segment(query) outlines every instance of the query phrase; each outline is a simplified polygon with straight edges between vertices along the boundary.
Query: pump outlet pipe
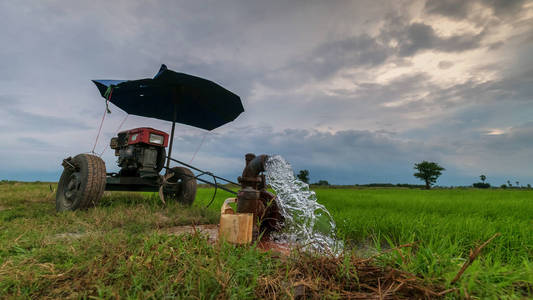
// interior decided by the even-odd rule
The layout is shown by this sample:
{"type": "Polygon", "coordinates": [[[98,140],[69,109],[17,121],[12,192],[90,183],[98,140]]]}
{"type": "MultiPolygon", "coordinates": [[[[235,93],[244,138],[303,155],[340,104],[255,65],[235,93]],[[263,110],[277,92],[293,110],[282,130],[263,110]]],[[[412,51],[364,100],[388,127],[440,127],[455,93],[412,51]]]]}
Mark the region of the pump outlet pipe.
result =
{"type": "Polygon", "coordinates": [[[268,155],[263,154],[263,155],[256,156],[251,153],[245,154],[246,166],[244,169],[242,174],[242,178],[248,178],[257,177],[260,173],[265,171],[265,167],[267,159],[268,159],[268,155]]]}

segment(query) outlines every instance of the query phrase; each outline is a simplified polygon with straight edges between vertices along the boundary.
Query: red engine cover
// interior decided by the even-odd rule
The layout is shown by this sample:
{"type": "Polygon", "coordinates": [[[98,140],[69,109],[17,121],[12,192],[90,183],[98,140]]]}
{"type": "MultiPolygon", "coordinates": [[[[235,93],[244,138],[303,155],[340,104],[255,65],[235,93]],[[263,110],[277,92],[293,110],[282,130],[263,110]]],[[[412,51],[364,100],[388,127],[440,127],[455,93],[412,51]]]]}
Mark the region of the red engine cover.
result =
{"type": "Polygon", "coordinates": [[[127,133],[128,139],[128,145],[136,144],[138,143],[142,143],[156,146],[160,146],[167,147],[168,145],[168,139],[169,135],[167,133],[151,128],[145,127],[141,127],[143,128],[138,128],[132,129],[118,133],[127,133]],[[150,134],[154,134],[158,135],[163,136],[163,145],[156,143],[150,142],[150,134]]]}

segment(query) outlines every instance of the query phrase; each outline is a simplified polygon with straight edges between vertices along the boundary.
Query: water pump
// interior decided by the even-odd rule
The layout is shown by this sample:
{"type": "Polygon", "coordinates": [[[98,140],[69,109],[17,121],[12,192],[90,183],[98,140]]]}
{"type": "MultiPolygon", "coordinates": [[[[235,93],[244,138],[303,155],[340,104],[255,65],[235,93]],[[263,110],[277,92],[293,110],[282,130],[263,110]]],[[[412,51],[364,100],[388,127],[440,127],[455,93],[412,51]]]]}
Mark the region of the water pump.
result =
{"type": "Polygon", "coordinates": [[[254,238],[257,238],[258,234],[262,233],[264,237],[268,237],[270,233],[280,229],[283,219],[276,201],[276,196],[267,190],[266,180],[264,173],[268,155],[261,155],[257,156],[252,153],[247,153],[245,157],[246,164],[242,174],[238,179],[241,187],[237,195],[237,213],[253,213],[254,217],[254,238]]]}

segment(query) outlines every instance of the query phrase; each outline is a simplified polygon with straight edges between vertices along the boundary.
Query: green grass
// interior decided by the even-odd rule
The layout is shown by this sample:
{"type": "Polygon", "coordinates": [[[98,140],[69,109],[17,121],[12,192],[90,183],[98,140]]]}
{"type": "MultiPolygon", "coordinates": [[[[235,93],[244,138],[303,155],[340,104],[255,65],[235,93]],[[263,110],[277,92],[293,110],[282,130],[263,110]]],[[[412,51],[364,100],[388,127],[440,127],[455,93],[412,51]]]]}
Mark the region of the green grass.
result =
{"type": "MultiPolygon", "coordinates": [[[[483,298],[533,297],[533,190],[469,189],[443,189],[427,190],[391,188],[341,189],[319,188],[315,190],[320,202],[326,206],[337,223],[339,238],[346,240],[346,244],[358,254],[372,255],[376,251],[393,248],[400,245],[417,242],[416,247],[403,249],[380,257],[383,264],[395,266],[423,277],[429,282],[439,282],[450,288],[456,287],[461,290],[483,298]],[[483,249],[482,253],[466,271],[457,284],[450,286],[450,282],[467,259],[470,252],[496,233],[502,234],[483,249]]],[[[227,193],[217,198],[213,206],[219,208],[225,196],[231,196],[227,193]]],[[[209,198],[213,190],[204,189],[202,199],[209,198]]]]}
{"type": "MultiPolygon", "coordinates": [[[[165,233],[166,228],[181,225],[218,223],[220,204],[232,194],[219,190],[213,204],[206,209],[214,189],[199,188],[195,204],[191,209],[174,203],[163,206],[156,195],[149,193],[107,193],[98,207],[85,211],[55,213],[54,195],[46,183],[1,183],[0,188],[0,298],[109,298],[117,296],[125,298],[232,298],[236,299],[265,297],[272,288],[280,298],[294,297],[294,283],[303,278],[302,259],[285,261],[251,247],[236,247],[225,244],[210,245],[205,237],[194,235],[173,236],[165,233]]],[[[338,236],[344,239],[351,252],[347,256],[368,255],[403,244],[417,242],[416,246],[388,252],[379,257],[379,264],[396,267],[418,275],[428,283],[436,283],[447,288],[458,288],[449,298],[463,297],[467,294],[480,298],[516,298],[533,297],[533,192],[516,190],[479,190],[467,189],[445,190],[373,189],[317,189],[318,200],[330,210],[338,225],[338,236]],[[449,283],[467,258],[469,251],[496,233],[502,234],[489,244],[456,284],[449,283]]],[[[323,286],[317,291],[320,296],[335,298],[341,297],[332,286],[323,286]]],[[[315,273],[308,282],[323,282],[315,273]]]]}
{"type": "Polygon", "coordinates": [[[417,248],[406,248],[384,257],[385,262],[422,276],[429,281],[442,281],[448,285],[468,257],[469,251],[482,243],[496,233],[502,234],[491,242],[463,275],[457,286],[475,295],[484,298],[522,297],[526,295],[533,296],[533,191],[507,190],[482,190],[466,189],[444,190],[374,189],[316,189],[318,198],[330,211],[337,222],[340,236],[347,240],[348,244],[356,246],[369,243],[378,248],[388,248],[417,241],[417,248]]]}

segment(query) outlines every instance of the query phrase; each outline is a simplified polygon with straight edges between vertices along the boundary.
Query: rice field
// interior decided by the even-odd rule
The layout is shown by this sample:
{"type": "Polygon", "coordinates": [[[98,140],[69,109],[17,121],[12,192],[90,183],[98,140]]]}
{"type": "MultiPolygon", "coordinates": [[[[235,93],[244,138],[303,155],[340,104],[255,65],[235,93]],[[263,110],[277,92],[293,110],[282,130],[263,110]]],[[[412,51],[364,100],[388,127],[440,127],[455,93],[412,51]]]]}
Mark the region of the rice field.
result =
{"type": "Polygon", "coordinates": [[[478,246],[496,233],[502,234],[485,247],[480,255],[461,277],[458,287],[481,297],[501,298],[512,295],[519,297],[526,295],[533,296],[533,191],[515,190],[487,190],[465,189],[443,190],[375,189],[318,189],[316,192],[320,200],[330,211],[338,224],[339,235],[355,247],[366,243],[380,249],[416,242],[416,247],[403,249],[401,253],[397,252],[386,258],[386,262],[413,273],[419,274],[430,281],[451,281],[467,258],[470,250],[478,246]]]}
{"type": "MultiPolygon", "coordinates": [[[[301,258],[285,261],[256,249],[226,245],[213,246],[197,235],[174,237],[165,233],[168,228],[181,225],[218,223],[220,203],[231,194],[219,190],[212,205],[206,209],[214,189],[199,189],[194,207],[188,208],[173,203],[163,207],[156,195],[135,193],[107,193],[98,207],[85,211],[55,214],[54,195],[48,183],[0,183],[0,298],[161,298],[166,297],[189,298],[291,298],[298,295],[297,283],[306,280],[306,287],[316,295],[328,298],[347,298],[336,287],[359,281],[357,272],[328,275],[329,281],[304,268],[315,263],[301,258]]],[[[321,188],[315,190],[321,203],[327,207],[337,222],[338,234],[346,243],[345,258],[376,257],[376,263],[384,269],[396,268],[416,275],[429,286],[437,285],[445,289],[453,289],[444,298],[475,298],[492,299],[533,297],[533,190],[476,190],[472,189],[434,190],[417,190],[392,188],[372,189],[333,189],[321,188]],[[497,233],[501,234],[488,244],[455,284],[450,283],[468,257],[470,251],[497,233]],[[406,243],[409,247],[395,248],[406,243]]]]}
{"type": "MultiPolygon", "coordinates": [[[[455,287],[462,291],[463,296],[472,294],[481,298],[533,297],[533,190],[471,189],[441,189],[427,190],[392,188],[377,188],[347,189],[320,188],[315,189],[319,202],[325,205],[337,223],[339,238],[345,240],[347,248],[359,255],[373,255],[377,252],[408,244],[415,243],[415,247],[407,247],[380,257],[384,265],[391,265],[423,277],[429,282],[440,282],[450,288],[455,287]],[[501,234],[487,245],[455,285],[449,284],[469,256],[469,252],[497,233],[501,234]]],[[[209,194],[209,190],[204,190],[203,193],[209,194]]],[[[218,206],[223,197],[214,206],[218,206]]]]}

